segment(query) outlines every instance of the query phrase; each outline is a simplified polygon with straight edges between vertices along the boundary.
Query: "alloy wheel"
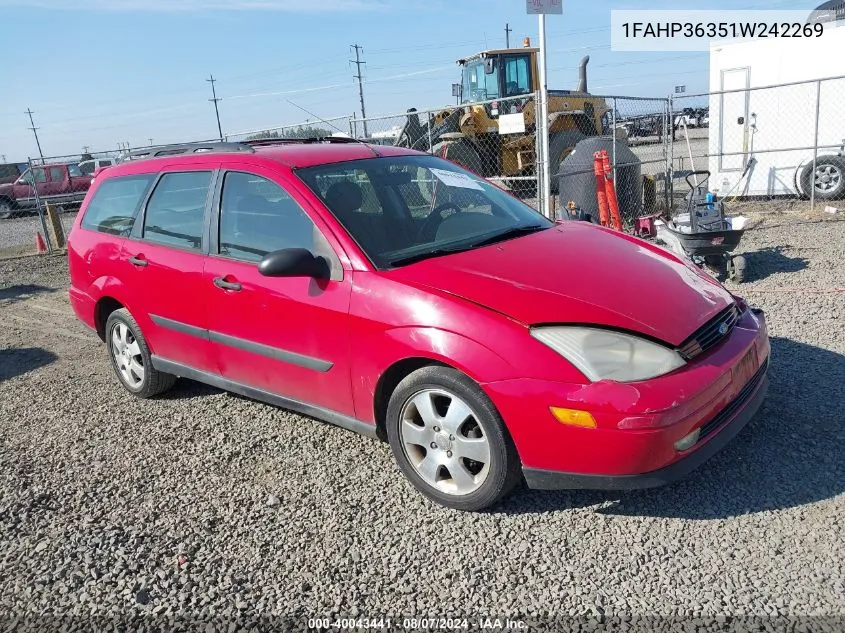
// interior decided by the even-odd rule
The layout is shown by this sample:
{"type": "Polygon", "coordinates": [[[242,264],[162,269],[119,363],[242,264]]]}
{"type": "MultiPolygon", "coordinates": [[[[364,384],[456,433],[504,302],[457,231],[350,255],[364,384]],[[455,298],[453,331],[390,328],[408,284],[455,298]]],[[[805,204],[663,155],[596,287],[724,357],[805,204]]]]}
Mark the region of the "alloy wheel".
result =
{"type": "Polygon", "coordinates": [[[111,341],[111,347],[116,366],[124,383],[132,389],[139,389],[143,383],[145,373],[141,351],[139,344],[131,330],[123,323],[118,322],[112,330],[111,341]]]}
{"type": "Polygon", "coordinates": [[[467,403],[450,391],[428,389],[416,393],[407,400],[400,414],[399,434],[402,446],[410,463],[421,478],[429,485],[447,494],[458,496],[470,494],[482,486],[489,472],[491,459],[490,444],[476,415],[467,403]]]}
{"type": "Polygon", "coordinates": [[[836,190],[841,184],[843,176],[842,171],[835,165],[827,163],[820,165],[816,168],[814,182],[816,191],[824,193],[836,190]]]}

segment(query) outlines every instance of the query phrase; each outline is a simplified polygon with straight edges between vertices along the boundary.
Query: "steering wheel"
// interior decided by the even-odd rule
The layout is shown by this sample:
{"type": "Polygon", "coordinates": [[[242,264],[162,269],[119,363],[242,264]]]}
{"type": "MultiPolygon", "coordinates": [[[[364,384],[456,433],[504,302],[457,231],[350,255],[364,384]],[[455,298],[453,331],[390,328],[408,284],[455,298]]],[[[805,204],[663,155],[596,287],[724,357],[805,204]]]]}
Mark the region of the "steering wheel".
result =
{"type": "Polygon", "coordinates": [[[434,208],[424,221],[417,234],[417,241],[421,242],[433,240],[437,229],[444,219],[443,212],[449,209],[453,209],[457,213],[463,212],[458,206],[451,202],[446,202],[434,208]],[[430,240],[426,239],[430,237],[430,240]]]}

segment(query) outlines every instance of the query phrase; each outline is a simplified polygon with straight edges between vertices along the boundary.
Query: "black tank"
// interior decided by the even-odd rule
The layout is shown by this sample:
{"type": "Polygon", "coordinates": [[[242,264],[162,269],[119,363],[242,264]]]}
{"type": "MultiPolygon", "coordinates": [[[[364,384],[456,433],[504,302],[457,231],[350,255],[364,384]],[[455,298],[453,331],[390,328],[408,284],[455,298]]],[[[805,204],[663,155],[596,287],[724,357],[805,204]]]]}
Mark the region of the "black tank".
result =
{"type": "MultiPolygon", "coordinates": [[[[558,209],[564,209],[568,201],[574,201],[583,212],[592,215],[594,223],[599,221],[598,205],[596,195],[596,178],[594,174],[594,153],[603,150],[607,151],[612,163],[613,159],[613,137],[591,137],[578,142],[575,148],[561,164],[559,175],[559,202],[558,209]]],[[[620,213],[623,219],[631,221],[642,213],[643,190],[640,159],[634,154],[624,141],[616,141],[616,187],[620,213]]]]}

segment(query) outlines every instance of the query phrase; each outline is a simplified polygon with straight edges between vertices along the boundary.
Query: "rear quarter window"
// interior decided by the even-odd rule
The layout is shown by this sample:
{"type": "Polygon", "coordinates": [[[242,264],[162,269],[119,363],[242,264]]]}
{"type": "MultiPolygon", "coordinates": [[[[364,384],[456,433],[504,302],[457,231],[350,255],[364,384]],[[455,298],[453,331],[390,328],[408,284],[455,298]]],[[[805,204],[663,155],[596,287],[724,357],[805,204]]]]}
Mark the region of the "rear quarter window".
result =
{"type": "Polygon", "coordinates": [[[16,179],[20,176],[20,172],[18,166],[13,164],[0,164],[0,179],[4,180],[11,179],[16,179]]]}
{"type": "Polygon", "coordinates": [[[141,204],[155,177],[155,174],[147,174],[112,178],[101,182],[89,203],[82,221],[81,226],[87,229],[115,235],[128,236],[131,230],[141,204]]]}

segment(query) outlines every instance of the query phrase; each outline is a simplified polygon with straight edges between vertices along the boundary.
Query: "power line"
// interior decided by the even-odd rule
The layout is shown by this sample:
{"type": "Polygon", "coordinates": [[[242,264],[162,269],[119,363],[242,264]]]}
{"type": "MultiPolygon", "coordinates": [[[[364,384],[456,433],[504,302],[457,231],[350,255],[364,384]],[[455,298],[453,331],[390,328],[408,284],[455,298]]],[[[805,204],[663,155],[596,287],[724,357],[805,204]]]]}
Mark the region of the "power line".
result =
{"type": "Polygon", "coordinates": [[[213,102],[216,116],[218,130],[219,134],[219,138],[222,143],[223,137],[218,106],[218,103],[221,99],[216,98],[215,81],[213,75],[210,75],[209,79],[205,80],[211,84],[213,98],[208,101],[213,102]]]}
{"type": "Polygon", "coordinates": [[[356,44],[350,46],[355,50],[355,62],[349,61],[356,64],[357,74],[353,76],[358,82],[362,119],[364,119],[363,127],[364,137],[367,138],[368,136],[365,107],[363,88],[363,77],[361,71],[361,66],[367,62],[360,61],[360,53],[364,48],[356,44]]]}

